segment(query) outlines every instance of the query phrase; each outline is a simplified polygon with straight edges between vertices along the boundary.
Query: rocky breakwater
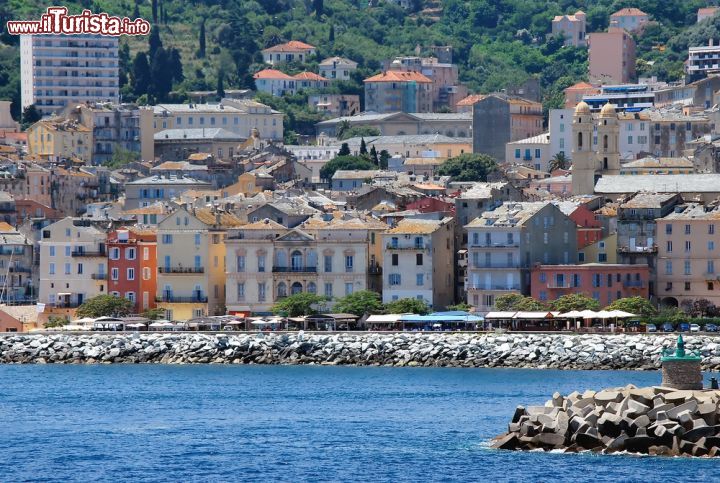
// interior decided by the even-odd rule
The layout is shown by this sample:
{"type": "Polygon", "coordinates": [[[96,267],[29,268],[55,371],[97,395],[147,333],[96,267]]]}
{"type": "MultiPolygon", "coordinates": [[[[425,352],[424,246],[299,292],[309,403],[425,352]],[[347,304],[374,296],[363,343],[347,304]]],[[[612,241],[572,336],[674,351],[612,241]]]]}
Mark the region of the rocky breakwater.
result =
{"type": "Polygon", "coordinates": [[[599,391],[574,392],[564,397],[557,393],[543,406],[517,407],[507,433],[496,438],[493,443],[494,448],[518,450],[561,450],[567,452],[586,451],[608,453],[623,451],[655,455],[720,456],[720,392],[715,390],[686,391],[663,387],[637,388],[631,385],[623,388],[607,389],[599,391]]]}
{"type": "MultiPolygon", "coordinates": [[[[145,333],[25,334],[4,334],[0,336],[0,363],[214,363],[301,364],[473,367],[555,368],[560,369],[658,369],[661,350],[674,346],[674,337],[633,335],[491,334],[451,333],[270,333],[266,334],[248,333],[145,333]]],[[[703,368],[720,369],[720,340],[712,337],[695,336],[687,339],[687,348],[701,353],[703,368]]]]}

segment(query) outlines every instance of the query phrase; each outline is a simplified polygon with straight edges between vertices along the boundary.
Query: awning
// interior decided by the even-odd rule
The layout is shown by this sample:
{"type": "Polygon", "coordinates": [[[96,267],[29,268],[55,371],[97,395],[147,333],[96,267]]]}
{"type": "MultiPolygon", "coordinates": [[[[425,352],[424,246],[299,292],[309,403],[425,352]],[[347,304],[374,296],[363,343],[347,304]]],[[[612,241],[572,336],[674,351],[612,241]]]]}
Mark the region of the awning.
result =
{"type": "Polygon", "coordinates": [[[517,312],[504,311],[499,311],[497,312],[490,312],[485,315],[485,319],[510,319],[514,318],[514,317],[517,312]]]}
{"type": "Polygon", "coordinates": [[[57,296],[69,296],[73,294],[69,292],[68,292],[66,293],[58,293],[57,296]]]}
{"type": "Polygon", "coordinates": [[[400,321],[401,317],[408,314],[382,314],[378,315],[371,315],[366,319],[365,323],[395,323],[400,321]]]}
{"type": "Polygon", "coordinates": [[[517,312],[514,317],[516,319],[539,319],[554,318],[553,312],[517,312]]]}

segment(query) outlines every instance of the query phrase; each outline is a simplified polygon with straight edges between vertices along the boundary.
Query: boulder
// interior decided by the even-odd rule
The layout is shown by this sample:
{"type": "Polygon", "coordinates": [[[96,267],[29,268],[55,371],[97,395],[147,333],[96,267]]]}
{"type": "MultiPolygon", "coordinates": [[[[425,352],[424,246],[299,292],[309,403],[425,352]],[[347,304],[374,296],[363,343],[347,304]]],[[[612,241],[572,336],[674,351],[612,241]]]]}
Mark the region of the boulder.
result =
{"type": "Polygon", "coordinates": [[[565,437],[563,434],[553,433],[541,433],[535,437],[538,444],[555,447],[559,447],[563,445],[565,441],[565,437]]]}
{"type": "Polygon", "coordinates": [[[494,448],[501,449],[505,449],[512,450],[517,448],[519,441],[517,435],[510,433],[512,434],[508,434],[497,440],[491,445],[494,448]]]}
{"type": "Polygon", "coordinates": [[[600,447],[604,444],[601,439],[598,435],[594,434],[583,433],[579,433],[574,435],[574,439],[577,445],[585,449],[590,450],[595,449],[600,447]]]}
{"type": "Polygon", "coordinates": [[[628,437],[625,441],[625,449],[630,452],[643,453],[647,453],[649,448],[653,443],[654,441],[652,437],[645,435],[641,436],[628,437]]]}

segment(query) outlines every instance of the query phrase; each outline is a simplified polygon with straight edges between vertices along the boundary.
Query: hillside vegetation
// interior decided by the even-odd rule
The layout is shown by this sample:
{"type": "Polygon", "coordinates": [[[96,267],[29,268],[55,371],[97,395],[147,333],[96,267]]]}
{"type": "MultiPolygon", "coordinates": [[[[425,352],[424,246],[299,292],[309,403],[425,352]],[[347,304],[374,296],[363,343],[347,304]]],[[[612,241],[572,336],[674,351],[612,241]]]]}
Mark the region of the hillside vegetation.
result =
{"type": "MultiPolygon", "coordinates": [[[[702,44],[712,37],[719,39],[720,22],[717,18],[695,25],[697,8],[707,5],[706,0],[555,0],[470,0],[416,1],[411,13],[381,0],[254,0],[169,0],[139,1],[82,0],[67,3],[71,11],[78,12],[84,8],[132,17],[134,12],[151,21],[155,9],[163,47],[178,50],[182,64],[182,76],[173,75],[173,96],[160,92],[166,99],[143,98],[142,100],[183,100],[183,92],[200,89],[216,90],[220,76],[224,88],[252,87],[252,73],[262,68],[261,49],[293,38],[318,46],[321,57],[340,54],[360,63],[354,80],[344,87],[346,91],[362,93],[362,78],[380,70],[381,61],[399,55],[427,54],[431,45],[452,45],[461,78],[475,92],[495,91],[532,77],[538,78],[544,90],[546,108],[559,105],[562,89],[586,77],[587,53],[585,49],[563,47],[560,39],[549,36],[553,16],[582,9],[588,15],[588,32],[607,29],[610,13],[623,7],[635,6],[650,14],[653,22],[638,39],[639,75],[656,75],[662,80],[678,80],[682,75],[682,65],[688,45],[702,44]],[[205,48],[201,49],[200,26],[205,30],[205,48]]],[[[3,34],[0,49],[0,97],[19,102],[19,59],[16,39],[3,34]]],[[[132,90],[132,64],[138,52],[148,50],[148,38],[122,38],[129,48],[129,55],[123,61],[123,100],[133,100],[138,94],[132,90]]],[[[35,19],[43,8],[28,0],[9,0],[0,6],[0,19],[35,19]]],[[[298,107],[294,115],[303,119],[302,132],[315,118],[298,107]]],[[[290,71],[317,68],[314,64],[289,66],[290,71]]]]}

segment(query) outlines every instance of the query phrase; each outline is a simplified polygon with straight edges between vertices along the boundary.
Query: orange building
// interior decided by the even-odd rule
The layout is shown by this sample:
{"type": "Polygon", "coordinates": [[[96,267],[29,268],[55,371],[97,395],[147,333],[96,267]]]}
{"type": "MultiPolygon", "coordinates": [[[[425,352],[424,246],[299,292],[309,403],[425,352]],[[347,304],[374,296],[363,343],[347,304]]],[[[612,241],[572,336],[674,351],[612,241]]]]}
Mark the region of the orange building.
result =
{"type": "Polygon", "coordinates": [[[108,273],[99,276],[108,276],[108,294],[126,298],[135,303],[134,312],[141,313],[156,306],[155,297],[157,278],[157,256],[156,252],[157,240],[157,234],[154,229],[131,227],[119,229],[108,234],[107,244],[108,252],[108,273]]]}
{"type": "Polygon", "coordinates": [[[569,87],[564,90],[565,98],[565,109],[570,108],[574,109],[580,101],[582,101],[584,96],[595,95],[600,93],[601,89],[586,82],[579,82],[569,87]]]}

